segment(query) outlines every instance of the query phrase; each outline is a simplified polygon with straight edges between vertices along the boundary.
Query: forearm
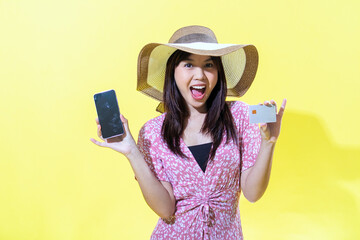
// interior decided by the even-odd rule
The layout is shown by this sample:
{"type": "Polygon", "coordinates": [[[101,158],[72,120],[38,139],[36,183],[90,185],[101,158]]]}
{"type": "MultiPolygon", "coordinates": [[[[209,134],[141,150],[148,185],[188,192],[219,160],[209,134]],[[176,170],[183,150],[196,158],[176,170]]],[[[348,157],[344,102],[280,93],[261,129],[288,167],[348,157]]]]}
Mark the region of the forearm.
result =
{"type": "Polygon", "coordinates": [[[244,195],[249,201],[254,202],[261,198],[265,191],[268,185],[271,171],[272,161],[275,143],[269,142],[265,140],[262,140],[256,162],[255,162],[254,166],[249,169],[249,173],[246,177],[245,182],[242,186],[244,195]]]}
{"type": "Polygon", "coordinates": [[[143,156],[137,148],[126,156],[130,163],[140,187],[145,200],[152,210],[162,218],[167,218],[173,215],[175,211],[175,201],[173,197],[171,197],[168,191],[160,181],[158,180],[145,161],[143,156]]]}

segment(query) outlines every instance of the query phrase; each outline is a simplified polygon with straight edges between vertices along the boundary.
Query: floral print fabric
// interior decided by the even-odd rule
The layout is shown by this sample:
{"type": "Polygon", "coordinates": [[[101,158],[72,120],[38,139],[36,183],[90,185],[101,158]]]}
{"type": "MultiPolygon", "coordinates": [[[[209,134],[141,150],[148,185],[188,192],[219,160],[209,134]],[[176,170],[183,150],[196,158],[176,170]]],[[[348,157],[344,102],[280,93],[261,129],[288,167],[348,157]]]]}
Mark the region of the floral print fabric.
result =
{"type": "Polygon", "coordinates": [[[161,136],[161,129],[165,114],[148,121],[142,128],[139,134],[138,145],[148,165],[160,181],[166,181],[171,183],[176,201],[175,221],[169,222],[159,219],[151,237],[152,240],[171,239],[220,239],[235,240],[242,239],[242,233],[239,209],[240,185],[240,173],[254,165],[259,150],[261,139],[258,124],[249,124],[248,104],[237,101],[228,103],[233,116],[239,139],[239,147],[231,139],[226,145],[226,136],[225,134],[213,160],[209,161],[204,173],[181,138],[180,145],[182,151],[189,158],[181,158],[170,151],[161,136]]]}

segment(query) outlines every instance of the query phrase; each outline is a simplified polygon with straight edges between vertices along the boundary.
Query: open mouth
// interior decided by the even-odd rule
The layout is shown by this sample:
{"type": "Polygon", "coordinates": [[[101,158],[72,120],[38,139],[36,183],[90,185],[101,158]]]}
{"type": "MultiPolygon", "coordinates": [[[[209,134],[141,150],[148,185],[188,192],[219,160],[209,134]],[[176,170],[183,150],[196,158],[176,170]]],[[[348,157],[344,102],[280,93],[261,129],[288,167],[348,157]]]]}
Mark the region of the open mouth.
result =
{"type": "Polygon", "coordinates": [[[197,100],[201,100],[205,95],[205,92],[206,88],[203,84],[202,86],[191,86],[190,88],[192,95],[193,98],[197,100]]]}

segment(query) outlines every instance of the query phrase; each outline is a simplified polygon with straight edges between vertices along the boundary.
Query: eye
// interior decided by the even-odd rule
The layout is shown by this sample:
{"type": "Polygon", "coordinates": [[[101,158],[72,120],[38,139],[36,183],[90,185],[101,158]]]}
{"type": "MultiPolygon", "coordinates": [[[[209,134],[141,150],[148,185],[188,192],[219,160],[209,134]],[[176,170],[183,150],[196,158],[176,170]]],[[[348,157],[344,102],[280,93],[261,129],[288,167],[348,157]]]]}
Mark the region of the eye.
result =
{"type": "Polygon", "coordinates": [[[214,66],[214,64],[212,63],[206,63],[205,67],[208,68],[213,68],[214,66]]]}
{"type": "Polygon", "coordinates": [[[192,64],[190,63],[186,63],[185,62],[184,67],[188,68],[192,67],[192,64]]]}

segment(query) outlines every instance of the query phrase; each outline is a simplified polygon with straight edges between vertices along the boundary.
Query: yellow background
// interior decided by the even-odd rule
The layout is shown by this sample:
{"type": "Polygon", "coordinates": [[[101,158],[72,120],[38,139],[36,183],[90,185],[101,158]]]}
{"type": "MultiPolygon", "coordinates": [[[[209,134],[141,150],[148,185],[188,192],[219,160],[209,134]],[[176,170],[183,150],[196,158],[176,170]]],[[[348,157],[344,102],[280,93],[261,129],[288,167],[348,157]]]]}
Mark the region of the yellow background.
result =
{"type": "Polygon", "coordinates": [[[260,58],[259,70],[254,83],[242,100],[252,105],[273,98],[279,103],[285,96],[288,100],[281,136],[277,145],[270,184],[267,192],[259,202],[252,204],[241,198],[240,206],[245,239],[360,239],[360,176],[359,104],[360,100],[360,2],[356,0],[321,0],[187,1],[154,0],[150,1],[86,0],[0,0],[0,124],[1,128],[0,151],[0,240],[77,240],[148,239],[158,218],[145,203],[127,160],[116,152],[93,145],[88,138],[96,136],[94,93],[109,89],[116,89],[121,111],[129,120],[132,133],[136,139],[140,127],[149,119],[158,115],[155,110],[157,102],[136,91],[136,76],[137,56],[141,48],[148,42],[167,42],[173,32],[183,26],[197,24],[211,27],[221,43],[251,43],[258,47],[260,58]]]}

